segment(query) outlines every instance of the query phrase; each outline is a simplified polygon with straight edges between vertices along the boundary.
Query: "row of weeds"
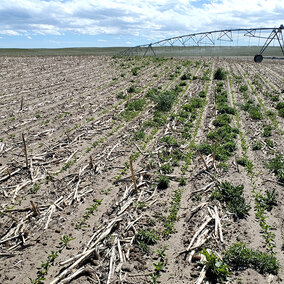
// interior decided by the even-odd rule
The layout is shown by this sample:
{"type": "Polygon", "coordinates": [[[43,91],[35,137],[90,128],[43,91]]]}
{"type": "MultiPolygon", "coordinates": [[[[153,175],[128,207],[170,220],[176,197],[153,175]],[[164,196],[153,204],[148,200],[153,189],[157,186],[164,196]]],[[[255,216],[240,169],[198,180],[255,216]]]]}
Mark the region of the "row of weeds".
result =
{"type": "MultiPolygon", "coordinates": [[[[278,116],[283,118],[284,116],[284,106],[283,97],[281,96],[281,92],[282,94],[284,93],[284,89],[280,90],[277,90],[259,74],[256,74],[253,79],[252,84],[254,86],[255,92],[262,92],[264,98],[268,99],[275,110],[278,111],[278,116]],[[260,81],[262,79],[271,90],[262,91],[263,87],[260,81]]],[[[272,111],[268,111],[265,113],[269,116],[274,116],[275,118],[275,113],[271,112],[272,111]]]]}
{"type": "MultiPolygon", "coordinates": [[[[206,99],[209,87],[209,82],[204,89],[190,98],[183,104],[180,107],[176,112],[174,116],[178,129],[175,133],[175,137],[171,136],[164,136],[160,141],[168,148],[174,149],[173,154],[168,156],[163,153],[161,161],[167,162],[170,161],[174,164],[179,164],[182,174],[185,174],[194,156],[195,148],[195,139],[199,129],[207,101],[206,99]],[[181,145],[185,145],[188,152],[177,150],[181,145]],[[178,140],[174,138],[178,136],[178,140]]],[[[177,219],[178,210],[179,210],[183,191],[185,190],[184,186],[186,186],[186,180],[183,175],[179,180],[179,188],[174,191],[171,202],[170,201],[169,215],[164,220],[165,229],[163,232],[164,238],[169,238],[171,234],[175,232],[174,225],[177,219]]],[[[210,80],[211,74],[211,69],[205,69],[204,74],[201,80],[206,81],[210,80]]],[[[156,263],[155,265],[154,275],[158,274],[157,273],[156,263]]],[[[165,176],[160,177],[163,181],[168,178],[165,176]]],[[[156,280],[152,278],[152,283],[157,283],[156,280]]],[[[181,80],[186,80],[186,78],[182,76],[181,80]]],[[[193,80],[196,76],[191,77],[187,76],[193,80]]],[[[160,181],[158,185],[161,185],[160,181]]]]}
{"type": "Polygon", "coordinates": [[[212,154],[216,160],[225,163],[232,156],[236,149],[236,140],[239,133],[239,129],[232,127],[232,120],[236,113],[235,108],[231,107],[229,103],[228,97],[228,93],[224,85],[224,81],[217,78],[225,78],[226,74],[222,69],[218,68],[214,75],[217,81],[215,91],[215,99],[217,114],[216,118],[214,119],[212,123],[215,129],[209,132],[205,141],[198,145],[198,149],[201,154],[207,155],[212,154]]]}
{"type": "MultiPolygon", "coordinates": [[[[275,198],[275,192],[267,191],[264,196],[260,191],[256,192],[256,184],[253,163],[248,157],[248,148],[244,134],[241,125],[235,97],[232,88],[231,76],[229,74],[228,82],[232,97],[233,107],[228,109],[234,116],[239,135],[240,135],[243,157],[243,166],[245,166],[250,177],[253,188],[253,192],[255,199],[256,218],[259,220],[268,250],[267,254],[262,252],[248,248],[244,243],[235,243],[222,253],[222,257],[210,251],[205,249],[201,252],[205,257],[205,262],[206,276],[213,283],[223,283],[227,282],[228,278],[232,271],[236,270],[240,271],[251,268],[263,274],[277,274],[279,270],[279,263],[273,252],[274,236],[270,229],[272,229],[266,222],[265,212],[269,211],[276,205],[275,198]]],[[[217,185],[215,190],[211,192],[211,199],[216,199],[225,205],[227,210],[232,214],[235,220],[247,217],[251,206],[247,204],[243,195],[244,185],[233,186],[230,182],[226,181],[217,185]]],[[[215,119],[213,123],[217,128],[223,127],[219,123],[223,119],[219,112],[222,109],[227,109],[227,100],[216,96],[216,107],[219,114],[219,119],[215,119]],[[216,120],[218,122],[216,126],[216,120]]],[[[218,68],[215,74],[215,79],[224,79],[227,74],[218,68]]],[[[247,87],[241,85],[240,93],[247,92],[247,87]]],[[[208,145],[201,144],[200,151],[207,149],[208,145]]],[[[253,116],[253,107],[249,104],[250,115],[253,116]]],[[[231,122],[228,116],[226,116],[226,121],[223,126],[231,122]]],[[[217,93],[222,93],[218,89],[221,84],[217,84],[217,93]]],[[[206,151],[205,154],[212,153],[212,147],[210,151],[206,151]]],[[[274,168],[271,164],[270,167],[274,168]]],[[[228,114],[228,112],[223,112],[228,114]]]]}
{"type": "MultiPolygon", "coordinates": [[[[153,133],[153,129],[157,131],[166,125],[174,123],[177,129],[170,129],[169,133],[158,139],[156,147],[160,144],[161,150],[155,155],[149,155],[152,157],[147,166],[150,170],[155,172],[154,179],[155,186],[158,191],[162,193],[171,188],[170,182],[172,174],[180,168],[184,162],[186,157],[181,149],[181,146],[187,144],[191,137],[191,133],[199,111],[205,103],[204,93],[193,98],[188,98],[186,92],[190,84],[201,65],[200,63],[195,63],[196,70],[193,76],[188,69],[180,78],[180,83],[168,91],[161,91],[158,89],[152,89],[148,92],[147,96],[154,105],[153,112],[153,119],[142,124],[141,129],[135,133],[134,137],[141,137],[141,145],[148,142],[146,133],[153,133]],[[185,100],[185,103],[180,104],[181,100],[185,100]],[[177,110],[173,111],[175,104],[177,110]]],[[[156,212],[154,218],[150,223],[153,225],[157,222],[161,222],[162,227],[159,231],[144,229],[140,230],[135,238],[137,246],[145,253],[149,253],[149,246],[158,244],[158,240],[165,240],[169,238],[171,234],[175,232],[174,227],[178,217],[182,195],[186,181],[182,176],[179,180],[179,187],[173,192],[168,210],[168,217],[156,212]]],[[[161,250],[157,250],[158,258],[158,262],[153,262],[154,270],[150,275],[150,279],[151,283],[157,283],[167,263],[166,256],[166,246],[163,246],[161,250]]],[[[187,67],[193,64],[188,62],[187,67]]]]}
{"type": "MultiPolygon", "coordinates": [[[[228,95],[227,91],[224,87],[224,81],[227,76],[227,72],[218,67],[214,74],[214,78],[217,82],[214,94],[216,107],[217,116],[213,121],[215,129],[209,132],[207,136],[207,140],[197,146],[197,148],[201,154],[208,155],[212,154],[215,158],[217,160],[224,162],[228,160],[236,149],[236,139],[239,131],[231,126],[233,116],[237,114],[236,110],[229,105],[228,95]]],[[[250,206],[247,204],[243,195],[244,185],[233,186],[228,180],[217,184],[215,188],[211,193],[210,198],[212,200],[217,199],[224,205],[226,209],[233,217],[235,221],[238,219],[245,218],[249,214],[250,206]]],[[[232,267],[231,263],[227,263],[224,258],[208,249],[204,248],[199,252],[205,256],[204,266],[206,271],[206,277],[213,283],[223,283],[227,281],[231,273],[232,267]]]]}
{"type": "MultiPolygon", "coordinates": [[[[261,112],[260,110],[262,110],[263,114],[263,116],[258,117],[259,115],[255,109],[254,112],[254,116],[253,114],[254,119],[256,119],[261,120],[263,117],[271,121],[275,128],[277,129],[281,132],[279,129],[278,122],[276,119],[276,114],[272,111],[267,108],[258,92],[262,92],[262,86],[258,79],[257,74],[255,77],[253,81],[251,82],[248,78],[246,74],[243,74],[244,80],[246,81],[247,85],[244,86],[249,86],[251,92],[258,102],[258,104],[257,108],[259,109],[259,113],[261,112]]],[[[281,102],[278,106],[279,110],[283,109],[282,108],[281,102]]]]}
{"type": "MultiPolygon", "coordinates": [[[[274,253],[275,241],[275,235],[271,226],[267,224],[267,212],[271,211],[272,207],[276,205],[276,193],[268,190],[264,193],[261,188],[257,186],[255,169],[253,161],[249,159],[248,154],[249,148],[246,141],[245,135],[242,130],[242,127],[239,114],[237,110],[236,98],[232,89],[232,80],[230,76],[229,80],[229,84],[231,91],[233,103],[236,109],[236,122],[237,126],[240,130],[242,153],[243,156],[238,162],[246,168],[249,177],[255,204],[255,214],[261,228],[262,234],[264,238],[268,252],[267,254],[264,254],[266,258],[271,260],[275,265],[273,272],[271,270],[269,273],[277,274],[279,267],[278,261],[276,259],[274,253]]],[[[249,99],[247,91],[246,85],[242,85],[239,88],[239,93],[247,95],[243,99],[249,99]]],[[[235,76],[235,80],[238,84],[242,84],[242,78],[235,76]]],[[[261,268],[257,268],[258,272],[266,273],[265,269],[261,268]]],[[[244,252],[249,252],[249,250],[245,249],[243,244],[239,244],[239,246],[242,246],[244,252]]],[[[252,145],[252,150],[256,146],[252,145]]],[[[251,264],[247,264],[248,268],[251,264]]]]}

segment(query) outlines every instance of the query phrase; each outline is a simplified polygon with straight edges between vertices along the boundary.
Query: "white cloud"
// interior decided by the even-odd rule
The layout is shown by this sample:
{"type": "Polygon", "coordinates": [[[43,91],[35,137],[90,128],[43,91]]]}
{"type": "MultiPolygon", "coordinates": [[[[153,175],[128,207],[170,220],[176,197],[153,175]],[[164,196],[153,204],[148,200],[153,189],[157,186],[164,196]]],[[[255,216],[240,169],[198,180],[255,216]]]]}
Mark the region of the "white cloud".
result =
{"type": "Polygon", "coordinates": [[[12,36],[18,36],[21,34],[17,32],[18,31],[10,30],[0,30],[0,34],[12,36]]]}
{"type": "Polygon", "coordinates": [[[180,35],[198,31],[207,31],[216,29],[240,27],[278,26],[282,24],[284,9],[284,1],[272,0],[206,0],[201,1],[193,0],[132,0],[106,0],[102,1],[90,0],[68,0],[64,1],[58,0],[45,1],[31,0],[0,0],[0,34],[11,35],[33,35],[37,34],[46,35],[62,35],[66,32],[93,35],[104,34],[138,36],[154,39],[180,35]]]}

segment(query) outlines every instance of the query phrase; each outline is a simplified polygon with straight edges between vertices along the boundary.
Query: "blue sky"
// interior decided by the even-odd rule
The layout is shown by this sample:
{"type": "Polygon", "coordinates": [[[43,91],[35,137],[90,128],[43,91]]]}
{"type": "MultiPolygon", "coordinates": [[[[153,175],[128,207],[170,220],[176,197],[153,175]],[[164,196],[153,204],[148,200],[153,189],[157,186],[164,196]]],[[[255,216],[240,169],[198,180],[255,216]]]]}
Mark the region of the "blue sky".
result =
{"type": "Polygon", "coordinates": [[[0,48],[45,48],[78,47],[133,46],[152,42],[174,36],[196,32],[230,28],[269,27],[277,27],[284,23],[284,1],[268,0],[205,0],[201,1],[193,0],[159,0],[153,1],[145,0],[23,0],[0,0],[0,48]]]}

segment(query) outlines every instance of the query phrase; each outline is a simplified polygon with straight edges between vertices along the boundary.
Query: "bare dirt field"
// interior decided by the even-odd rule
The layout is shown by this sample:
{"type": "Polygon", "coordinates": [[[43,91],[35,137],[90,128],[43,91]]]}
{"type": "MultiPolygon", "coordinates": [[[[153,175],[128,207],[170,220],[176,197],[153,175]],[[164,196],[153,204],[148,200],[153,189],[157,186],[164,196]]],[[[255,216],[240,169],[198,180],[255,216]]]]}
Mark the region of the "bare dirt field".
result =
{"type": "Polygon", "coordinates": [[[176,283],[281,283],[284,279],[284,160],[283,156],[284,78],[284,62],[267,61],[257,64],[248,59],[208,58],[126,58],[95,56],[56,56],[52,57],[0,57],[0,201],[0,283],[176,283]]]}

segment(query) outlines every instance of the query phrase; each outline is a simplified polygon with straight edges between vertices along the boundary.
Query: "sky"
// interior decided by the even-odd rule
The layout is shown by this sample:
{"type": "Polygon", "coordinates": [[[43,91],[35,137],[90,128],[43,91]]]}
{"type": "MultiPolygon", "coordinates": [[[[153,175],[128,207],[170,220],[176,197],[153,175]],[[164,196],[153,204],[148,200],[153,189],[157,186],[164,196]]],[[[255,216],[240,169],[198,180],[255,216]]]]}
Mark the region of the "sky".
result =
{"type": "Polygon", "coordinates": [[[149,43],[175,36],[197,32],[202,32],[221,29],[236,28],[277,27],[284,23],[284,0],[277,0],[183,0],[158,0],[154,1],[146,0],[0,0],[0,48],[48,48],[126,46],[135,46],[149,43]]]}

